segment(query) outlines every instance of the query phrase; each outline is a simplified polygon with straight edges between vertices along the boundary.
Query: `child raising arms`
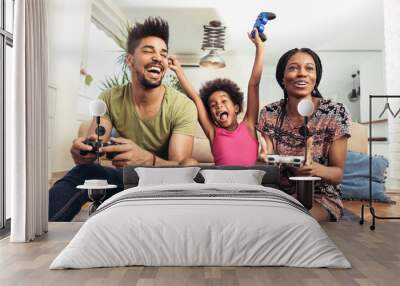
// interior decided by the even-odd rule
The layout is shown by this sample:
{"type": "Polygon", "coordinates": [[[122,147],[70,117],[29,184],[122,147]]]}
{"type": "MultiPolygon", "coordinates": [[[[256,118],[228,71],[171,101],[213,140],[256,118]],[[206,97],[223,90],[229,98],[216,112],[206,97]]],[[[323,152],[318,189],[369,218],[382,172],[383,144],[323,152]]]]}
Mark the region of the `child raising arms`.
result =
{"type": "Polygon", "coordinates": [[[255,35],[254,39],[249,35],[250,40],[254,43],[256,49],[255,58],[251,75],[248,85],[247,104],[247,108],[246,113],[242,122],[238,123],[237,118],[238,114],[242,111],[243,95],[236,83],[228,79],[223,79],[219,78],[205,83],[198,93],[194,89],[188,81],[178,60],[171,56],[169,68],[175,72],[185,93],[193,100],[197,108],[199,121],[205,133],[209,140],[216,165],[239,165],[248,166],[255,165],[258,153],[258,141],[255,126],[258,120],[259,104],[259,85],[263,68],[264,48],[264,44],[255,29],[255,35]]]}

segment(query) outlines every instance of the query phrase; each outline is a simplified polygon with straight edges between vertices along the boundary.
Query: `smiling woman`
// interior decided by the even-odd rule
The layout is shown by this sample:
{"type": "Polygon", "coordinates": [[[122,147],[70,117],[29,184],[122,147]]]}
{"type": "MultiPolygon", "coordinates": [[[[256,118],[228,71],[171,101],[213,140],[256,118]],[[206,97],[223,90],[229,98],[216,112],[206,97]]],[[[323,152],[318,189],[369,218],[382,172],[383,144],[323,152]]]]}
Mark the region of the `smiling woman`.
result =
{"type": "Polygon", "coordinates": [[[343,104],[324,99],[318,89],[322,74],[322,65],[319,56],[312,50],[305,48],[303,49],[293,49],[284,54],[279,60],[276,71],[276,79],[284,92],[284,99],[266,106],[261,111],[258,126],[262,132],[267,144],[268,153],[271,154],[298,156],[304,154],[304,148],[310,148],[312,160],[300,168],[282,167],[282,175],[281,188],[293,195],[295,186],[288,178],[295,175],[300,176],[316,176],[323,179],[316,182],[315,190],[314,203],[311,213],[319,220],[330,220],[337,221],[342,215],[343,205],[341,201],[339,185],[342,179],[347,147],[347,140],[350,135],[351,116],[343,104]],[[308,123],[303,123],[304,117],[298,113],[298,103],[305,99],[312,101],[315,107],[313,114],[309,118],[308,123]],[[306,145],[304,136],[300,130],[303,124],[307,124],[310,135],[306,145]]]}
{"type": "Polygon", "coordinates": [[[315,71],[316,69],[314,60],[310,54],[303,52],[299,52],[291,56],[286,66],[285,71],[285,75],[283,79],[284,90],[289,94],[298,97],[302,98],[312,93],[316,84],[317,75],[315,71]]]}

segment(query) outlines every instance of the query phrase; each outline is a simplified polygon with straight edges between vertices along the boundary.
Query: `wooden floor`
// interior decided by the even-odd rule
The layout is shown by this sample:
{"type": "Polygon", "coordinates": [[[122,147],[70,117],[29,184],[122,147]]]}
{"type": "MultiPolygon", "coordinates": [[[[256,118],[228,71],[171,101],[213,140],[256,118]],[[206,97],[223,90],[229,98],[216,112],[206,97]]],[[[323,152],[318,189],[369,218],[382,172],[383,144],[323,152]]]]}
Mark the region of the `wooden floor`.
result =
{"type": "MultiPolygon", "coordinates": [[[[373,202],[372,206],[373,206],[375,210],[375,214],[378,216],[391,217],[400,217],[400,192],[396,191],[397,192],[388,193],[392,200],[396,202],[396,204],[378,203],[373,202]]],[[[359,201],[343,201],[344,207],[359,217],[361,214],[361,207],[362,203],[359,201]]],[[[371,221],[372,216],[368,208],[365,208],[364,213],[364,217],[367,221],[371,221]]],[[[391,220],[379,220],[379,223],[383,223],[391,220]]],[[[368,201],[364,201],[364,205],[368,205],[368,201]]]]}
{"type": "Polygon", "coordinates": [[[50,223],[48,234],[28,244],[10,244],[7,238],[0,241],[0,285],[4,286],[31,285],[129,285],[165,285],[169,286],[190,285],[247,285],[251,286],[272,285],[380,285],[384,286],[399,285],[400,261],[400,222],[395,221],[391,222],[379,223],[375,231],[370,231],[367,225],[361,226],[356,222],[342,221],[338,223],[324,223],[323,227],[331,238],[343,252],[351,263],[353,268],[348,270],[336,269],[312,269],[281,267],[131,267],[76,270],[48,270],[49,265],[58,253],[64,248],[83,223],[50,223]]]}

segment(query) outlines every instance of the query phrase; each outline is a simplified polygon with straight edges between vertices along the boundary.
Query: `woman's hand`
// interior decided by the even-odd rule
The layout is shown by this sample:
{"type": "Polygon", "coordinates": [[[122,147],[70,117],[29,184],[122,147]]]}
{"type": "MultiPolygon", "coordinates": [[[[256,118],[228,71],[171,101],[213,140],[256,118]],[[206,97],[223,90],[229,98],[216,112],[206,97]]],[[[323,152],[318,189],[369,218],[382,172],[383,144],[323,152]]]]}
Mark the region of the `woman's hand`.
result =
{"type": "Polygon", "coordinates": [[[310,162],[309,161],[308,165],[305,165],[299,168],[296,168],[295,170],[296,176],[320,176],[321,172],[321,171],[324,167],[324,166],[316,162],[312,162],[314,161],[310,162]]]}
{"type": "MultiPolygon", "coordinates": [[[[315,176],[319,177],[324,181],[328,183],[333,185],[337,185],[341,183],[343,175],[344,164],[346,159],[347,149],[347,138],[343,137],[334,141],[330,148],[329,155],[329,165],[327,166],[314,162],[312,159],[307,161],[305,165],[295,171],[296,176],[315,176]]],[[[308,144],[309,148],[308,153],[310,156],[312,154],[310,148],[312,144],[308,144]]]]}
{"type": "Polygon", "coordinates": [[[305,159],[304,166],[309,165],[313,163],[313,138],[311,135],[307,140],[307,157],[305,159]]]}
{"type": "Polygon", "coordinates": [[[307,140],[307,158],[306,158],[303,166],[299,168],[296,168],[295,172],[297,176],[318,176],[321,174],[321,170],[324,166],[320,164],[313,161],[313,147],[312,149],[313,143],[313,138],[311,135],[307,140]]]}

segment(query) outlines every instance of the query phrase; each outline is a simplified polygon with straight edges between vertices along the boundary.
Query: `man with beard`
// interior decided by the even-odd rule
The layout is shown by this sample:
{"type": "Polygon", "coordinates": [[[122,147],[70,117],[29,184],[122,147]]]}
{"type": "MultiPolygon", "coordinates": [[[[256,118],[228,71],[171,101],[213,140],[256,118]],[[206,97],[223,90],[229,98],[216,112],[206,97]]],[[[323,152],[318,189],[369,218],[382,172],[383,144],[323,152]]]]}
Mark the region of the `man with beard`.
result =
{"type": "MultiPolygon", "coordinates": [[[[110,137],[113,126],[121,137],[111,139],[120,144],[101,148],[99,152],[114,152],[118,153],[111,162],[116,168],[105,167],[95,164],[96,156],[93,152],[82,156],[80,150],[90,151],[92,147],[82,143],[86,138],[82,137],[74,140],[71,149],[72,157],[77,165],[70,171],[49,190],[49,221],[70,221],[79,211],[82,206],[88,199],[86,190],[77,190],[76,186],[82,184],[89,179],[106,179],[109,184],[116,184],[118,188],[106,193],[108,197],[123,190],[122,167],[129,165],[182,165],[196,163],[191,157],[197,119],[196,108],[190,99],[172,88],[162,84],[162,80],[168,68],[168,46],[169,30],[168,23],[160,18],[149,17],[143,24],[137,23],[130,32],[128,37],[126,62],[131,72],[131,82],[123,86],[110,89],[102,93],[99,97],[107,104],[107,113],[100,119],[100,123],[105,129],[105,134],[100,138],[106,143],[110,137]]],[[[97,125],[94,118],[87,137],[92,139],[96,138],[95,131],[97,125]]]]}

